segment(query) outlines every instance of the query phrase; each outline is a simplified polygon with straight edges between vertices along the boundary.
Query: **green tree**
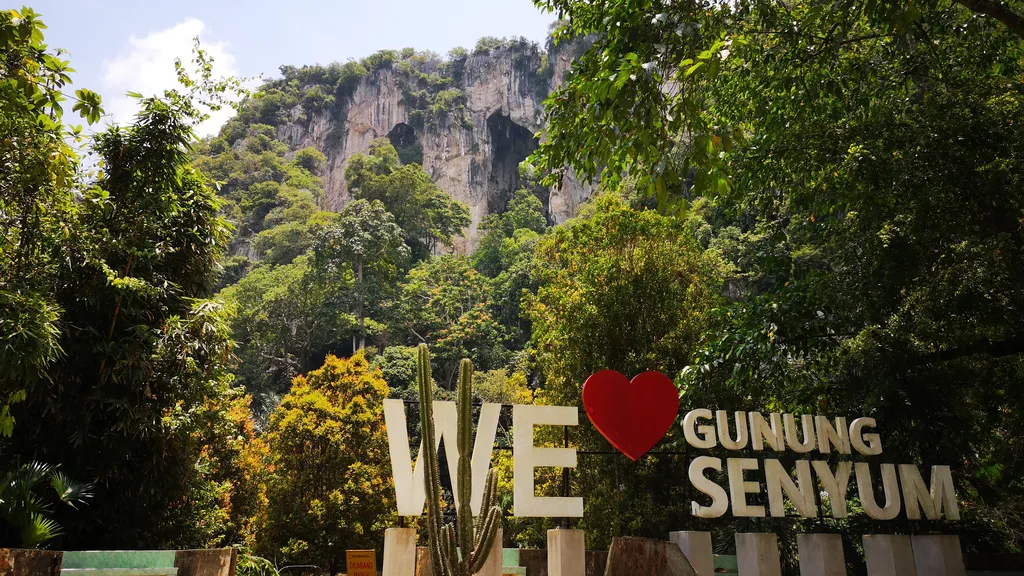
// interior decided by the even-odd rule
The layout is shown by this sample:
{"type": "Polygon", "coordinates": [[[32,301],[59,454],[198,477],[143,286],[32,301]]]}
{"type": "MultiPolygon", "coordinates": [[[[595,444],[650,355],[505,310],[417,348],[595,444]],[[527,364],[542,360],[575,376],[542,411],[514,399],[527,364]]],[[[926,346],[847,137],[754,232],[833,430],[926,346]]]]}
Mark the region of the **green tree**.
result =
{"type": "Polygon", "coordinates": [[[333,572],[342,569],[345,549],[374,548],[380,544],[386,523],[393,512],[391,477],[381,403],[388,395],[388,387],[379,370],[371,368],[361,350],[348,360],[329,356],[322,367],[294,380],[292,389],[273,413],[266,436],[275,473],[268,487],[268,508],[258,547],[265,556],[282,558],[286,562],[314,564],[333,572]]]}
{"type": "Polygon", "coordinates": [[[725,252],[737,267],[727,286],[734,302],[721,309],[682,382],[693,399],[731,398],[754,405],[874,416],[888,439],[887,454],[910,461],[951,462],[970,517],[960,531],[969,547],[1005,549],[1019,547],[1022,503],[1018,465],[1024,445],[1002,440],[1019,436],[1021,352],[1022,236],[1020,225],[1021,134],[1019,3],[804,2],[783,4],[758,1],[710,5],[635,5],[555,0],[541,3],[569,16],[562,37],[601,31],[592,48],[578,61],[572,79],[550,99],[550,137],[537,158],[547,170],[571,164],[580,174],[637,181],[641,197],[655,197],[661,207],[683,209],[699,194],[716,200],[691,222],[704,236],[708,247],[725,252]]]}
{"type": "Polygon", "coordinates": [[[310,267],[310,256],[304,254],[288,265],[256,267],[237,283],[224,289],[220,295],[234,311],[231,323],[233,336],[238,344],[239,365],[235,369],[240,384],[256,396],[259,412],[264,415],[273,404],[276,396],[285,392],[294,377],[316,367],[331,345],[357,326],[354,317],[349,314],[340,299],[351,290],[355,280],[351,274],[334,276],[330,285],[321,281],[310,267]]]}
{"type": "Polygon", "coordinates": [[[485,233],[472,256],[474,267],[487,276],[494,277],[508,269],[507,263],[502,261],[502,252],[503,244],[506,240],[514,237],[518,230],[528,230],[542,235],[548,227],[540,199],[524,189],[516,191],[504,212],[491,214],[485,217],[479,228],[485,233]]]}
{"type": "Polygon", "coordinates": [[[226,438],[210,433],[225,416],[211,405],[234,394],[225,364],[232,351],[222,307],[207,299],[229,226],[219,217],[216,197],[187,162],[193,126],[204,119],[198,103],[216,105],[224,85],[211,79],[206,54],[198,50],[199,80],[180,74],[186,93],[166,92],[163,98],[143,99],[135,123],[125,128],[111,128],[97,135],[93,145],[103,169],[89,188],[64,189],[61,241],[53,248],[40,237],[32,238],[34,252],[58,249],[62,259],[48,285],[48,296],[62,311],[53,333],[63,354],[48,364],[45,380],[32,387],[14,413],[22,425],[4,449],[10,460],[51,462],[72,477],[93,482],[97,488],[87,516],[56,511],[68,547],[111,546],[205,546],[222,535],[224,485],[207,472],[205,451],[226,438]]]}
{"type": "Polygon", "coordinates": [[[336,277],[354,277],[354,284],[348,299],[352,304],[351,312],[359,326],[357,332],[352,335],[353,350],[365,347],[367,331],[366,319],[368,314],[377,314],[380,301],[386,298],[398,275],[408,258],[408,247],[403,243],[402,231],[380,201],[357,200],[347,204],[337,219],[319,237],[313,250],[313,263],[320,282],[332,283],[336,277]]]}
{"type": "MultiPolygon", "coordinates": [[[[79,160],[71,144],[79,138],[81,127],[64,127],[62,103],[70,97],[61,91],[70,83],[69,73],[73,71],[60,50],[50,50],[44,42],[43,23],[31,8],[0,10],[0,118],[0,226],[0,409],[0,435],[11,436],[15,422],[10,410],[11,404],[24,399],[29,388],[46,378],[47,367],[60,356],[60,306],[50,291],[63,259],[61,244],[72,232],[70,225],[74,213],[73,190],[79,160]]],[[[101,117],[100,96],[81,88],[75,92],[73,109],[92,124],[101,117]]]]}
{"type": "Polygon", "coordinates": [[[298,166],[314,174],[320,171],[327,160],[324,154],[314,147],[307,147],[300,150],[296,151],[293,158],[293,162],[298,166]]]}
{"type": "Polygon", "coordinates": [[[381,371],[383,377],[388,384],[392,397],[398,397],[411,400],[417,399],[415,383],[416,373],[416,348],[409,346],[388,346],[380,353],[373,357],[372,364],[381,371]]]}
{"type": "Polygon", "coordinates": [[[470,222],[468,209],[463,203],[453,200],[431,181],[430,177],[418,164],[400,165],[397,151],[386,138],[373,141],[367,154],[357,154],[349,159],[345,174],[349,190],[355,198],[371,201],[378,200],[394,215],[395,221],[403,231],[406,244],[410,247],[414,261],[422,260],[442,246],[451,246],[452,241],[470,222]]]}
{"type": "MultiPolygon", "coordinates": [[[[527,311],[534,324],[531,345],[545,381],[538,395],[546,404],[581,406],[581,387],[589,375],[601,369],[614,369],[630,377],[651,369],[674,375],[695,351],[709,325],[711,311],[719,302],[721,263],[712,253],[703,252],[679,221],[650,210],[635,211],[619,198],[608,194],[599,196],[585,213],[552,230],[537,247],[539,292],[527,300],[527,311]]],[[[603,548],[616,534],[659,534],[681,524],[688,511],[679,478],[686,478],[685,464],[670,457],[650,457],[636,463],[606,459],[585,459],[574,475],[574,494],[583,495],[586,508],[583,524],[590,546],[603,548]]],[[[606,450],[610,448],[588,423],[582,421],[577,442],[584,450],[606,450]]],[[[676,431],[669,431],[668,441],[675,439],[676,431]]]]}
{"type": "Polygon", "coordinates": [[[491,314],[491,293],[488,279],[474,269],[466,256],[446,255],[421,262],[409,272],[389,312],[392,329],[407,341],[427,343],[432,350],[434,375],[440,385],[450,390],[454,384],[460,360],[465,357],[485,370],[501,367],[509,360],[509,353],[505,346],[506,334],[491,314]]]}
{"type": "Polygon", "coordinates": [[[486,233],[472,256],[473,265],[479,271],[490,278],[492,298],[490,307],[495,320],[503,327],[509,337],[509,348],[522,349],[529,339],[532,331],[529,320],[522,310],[521,303],[524,295],[536,293],[537,283],[533,276],[534,254],[537,242],[548,229],[542,203],[537,197],[525,190],[519,190],[514,195],[505,212],[489,215],[482,221],[481,228],[486,233]]]}

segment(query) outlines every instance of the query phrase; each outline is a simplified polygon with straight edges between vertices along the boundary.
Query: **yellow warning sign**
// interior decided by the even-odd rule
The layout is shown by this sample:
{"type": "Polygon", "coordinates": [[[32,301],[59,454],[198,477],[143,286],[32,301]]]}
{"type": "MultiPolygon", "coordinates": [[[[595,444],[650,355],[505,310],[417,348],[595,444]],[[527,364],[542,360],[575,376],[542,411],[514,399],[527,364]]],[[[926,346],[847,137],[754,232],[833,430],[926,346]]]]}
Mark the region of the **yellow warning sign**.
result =
{"type": "Polygon", "coordinates": [[[377,576],[376,563],[376,555],[375,550],[346,550],[347,576],[377,576]]]}

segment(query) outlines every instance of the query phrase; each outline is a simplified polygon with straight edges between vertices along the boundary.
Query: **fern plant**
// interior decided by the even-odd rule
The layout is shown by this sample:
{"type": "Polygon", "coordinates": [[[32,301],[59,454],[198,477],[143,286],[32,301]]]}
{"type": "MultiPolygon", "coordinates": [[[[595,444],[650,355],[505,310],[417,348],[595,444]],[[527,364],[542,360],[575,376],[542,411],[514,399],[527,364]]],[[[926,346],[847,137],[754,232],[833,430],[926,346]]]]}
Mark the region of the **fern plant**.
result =
{"type": "Polygon", "coordinates": [[[458,448],[458,475],[455,495],[458,501],[457,523],[442,525],[441,501],[442,497],[433,416],[433,394],[429,354],[426,344],[420,344],[417,356],[417,379],[420,397],[421,423],[426,471],[425,482],[428,511],[427,523],[431,564],[433,576],[470,576],[482,569],[491,551],[501,520],[501,509],[497,502],[497,472],[488,470],[480,513],[474,522],[471,505],[472,483],[471,455],[472,432],[472,363],[466,359],[461,361],[457,400],[458,414],[457,442],[458,448]]]}
{"type": "Polygon", "coordinates": [[[274,564],[265,558],[245,553],[240,552],[237,557],[236,576],[280,576],[279,572],[274,564]]]}
{"type": "Polygon", "coordinates": [[[53,501],[75,508],[92,496],[92,485],[71,480],[53,466],[38,462],[31,462],[20,466],[5,475],[0,486],[0,517],[6,522],[9,532],[15,532],[21,546],[29,548],[37,547],[52,539],[61,533],[60,525],[48,516],[54,512],[53,501]],[[45,481],[51,491],[49,497],[39,490],[45,481]]]}

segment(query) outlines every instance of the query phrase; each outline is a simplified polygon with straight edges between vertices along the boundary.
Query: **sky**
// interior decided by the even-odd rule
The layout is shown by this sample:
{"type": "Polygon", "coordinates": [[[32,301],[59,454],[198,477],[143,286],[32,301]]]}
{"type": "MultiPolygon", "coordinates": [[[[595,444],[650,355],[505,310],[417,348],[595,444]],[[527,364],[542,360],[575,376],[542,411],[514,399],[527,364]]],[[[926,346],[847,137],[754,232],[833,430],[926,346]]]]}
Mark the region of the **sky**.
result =
{"type": "MultiPolygon", "coordinates": [[[[74,88],[89,88],[104,96],[105,121],[130,122],[137,103],[124,95],[131,90],[149,96],[175,86],[174,59],[191,60],[192,40],[196,35],[215,61],[215,75],[276,77],[280,65],[324,64],[362,58],[378,50],[410,47],[444,54],[456,45],[471,48],[481,36],[522,36],[542,44],[554,15],[538,10],[530,0],[338,0],[333,2],[246,0],[235,1],[157,0],[43,0],[32,3],[23,0],[43,17],[48,46],[65,49],[76,73],[72,75],[74,88]]],[[[214,132],[233,113],[226,109],[199,128],[202,135],[214,132]]]]}

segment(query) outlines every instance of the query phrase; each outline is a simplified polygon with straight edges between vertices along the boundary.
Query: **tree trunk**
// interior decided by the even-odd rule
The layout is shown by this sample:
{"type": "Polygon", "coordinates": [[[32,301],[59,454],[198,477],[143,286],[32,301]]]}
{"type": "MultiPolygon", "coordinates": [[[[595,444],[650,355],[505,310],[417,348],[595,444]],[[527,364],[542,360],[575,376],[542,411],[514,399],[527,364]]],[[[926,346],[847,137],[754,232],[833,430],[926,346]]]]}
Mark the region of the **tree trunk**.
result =
{"type": "Polygon", "coordinates": [[[359,349],[365,349],[365,320],[363,308],[363,300],[365,295],[362,289],[363,279],[363,265],[361,257],[357,263],[357,277],[360,288],[360,292],[357,315],[359,319],[360,335],[359,349]]]}
{"type": "Polygon", "coordinates": [[[1020,38],[1024,38],[1024,18],[1009,8],[1005,3],[996,1],[986,0],[958,0],[958,3],[972,11],[978,13],[983,14],[995,19],[1003,24],[1012,32],[1020,38]]]}

